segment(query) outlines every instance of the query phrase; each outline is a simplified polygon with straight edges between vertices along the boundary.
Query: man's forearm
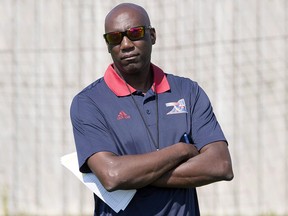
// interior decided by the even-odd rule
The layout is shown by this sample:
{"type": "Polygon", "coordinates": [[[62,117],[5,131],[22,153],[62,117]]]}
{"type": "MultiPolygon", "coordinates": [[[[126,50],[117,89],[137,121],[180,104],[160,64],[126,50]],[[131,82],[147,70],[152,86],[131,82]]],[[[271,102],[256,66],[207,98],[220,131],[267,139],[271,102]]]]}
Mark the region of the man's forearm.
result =
{"type": "Polygon", "coordinates": [[[193,147],[183,143],[179,143],[169,147],[150,153],[139,155],[134,155],[118,156],[108,152],[99,152],[92,156],[88,160],[88,164],[90,168],[96,175],[107,190],[110,191],[121,189],[125,189],[140,188],[150,184],[161,176],[168,172],[170,170],[176,167],[181,163],[188,160],[194,153],[193,147]]]}
{"type": "Polygon", "coordinates": [[[232,180],[233,176],[232,166],[230,156],[226,143],[222,142],[216,142],[216,143],[205,146],[200,154],[179,165],[179,166],[171,170],[152,183],[151,185],[160,187],[183,188],[196,187],[206,185],[215,182],[223,180],[232,180]]]}

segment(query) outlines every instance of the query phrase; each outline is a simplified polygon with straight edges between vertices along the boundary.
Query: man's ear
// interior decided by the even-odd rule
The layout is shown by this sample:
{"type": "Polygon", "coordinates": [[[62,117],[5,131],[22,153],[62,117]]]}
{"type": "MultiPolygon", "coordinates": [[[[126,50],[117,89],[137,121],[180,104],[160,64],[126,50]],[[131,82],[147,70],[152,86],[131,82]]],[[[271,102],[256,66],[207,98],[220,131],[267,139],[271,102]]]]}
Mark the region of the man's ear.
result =
{"type": "Polygon", "coordinates": [[[155,28],[151,28],[150,31],[151,41],[153,45],[156,43],[156,33],[155,28]]]}

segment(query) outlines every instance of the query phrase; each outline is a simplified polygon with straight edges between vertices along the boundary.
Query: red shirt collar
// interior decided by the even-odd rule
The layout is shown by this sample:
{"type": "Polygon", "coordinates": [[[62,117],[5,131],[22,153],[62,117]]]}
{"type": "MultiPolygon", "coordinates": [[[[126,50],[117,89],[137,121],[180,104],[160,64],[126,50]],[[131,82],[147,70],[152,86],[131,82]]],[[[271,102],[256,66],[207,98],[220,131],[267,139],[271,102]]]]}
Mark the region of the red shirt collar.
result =
{"type": "MultiPolygon", "coordinates": [[[[117,73],[114,69],[111,63],[106,70],[105,74],[104,75],[104,80],[110,89],[118,96],[126,96],[130,94],[130,93],[124,81],[117,73]]],[[[158,67],[152,64],[152,69],[154,73],[154,82],[153,86],[156,86],[156,93],[162,93],[167,91],[170,90],[170,86],[166,77],[163,71],[158,67]]],[[[135,92],[137,90],[133,88],[133,87],[128,84],[128,85],[131,90],[131,92],[135,92]]]]}

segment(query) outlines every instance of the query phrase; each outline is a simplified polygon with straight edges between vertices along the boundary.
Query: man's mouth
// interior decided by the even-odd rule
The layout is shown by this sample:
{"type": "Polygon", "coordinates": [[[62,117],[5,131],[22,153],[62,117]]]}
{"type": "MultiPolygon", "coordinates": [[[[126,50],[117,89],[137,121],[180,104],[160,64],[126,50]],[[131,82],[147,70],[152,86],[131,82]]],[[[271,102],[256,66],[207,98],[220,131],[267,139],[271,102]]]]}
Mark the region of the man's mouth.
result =
{"type": "Polygon", "coordinates": [[[130,61],[131,61],[136,59],[138,55],[136,54],[132,54],[128,55],[123,55],[125,56],[121,57],[121,60],[130,61]]]}

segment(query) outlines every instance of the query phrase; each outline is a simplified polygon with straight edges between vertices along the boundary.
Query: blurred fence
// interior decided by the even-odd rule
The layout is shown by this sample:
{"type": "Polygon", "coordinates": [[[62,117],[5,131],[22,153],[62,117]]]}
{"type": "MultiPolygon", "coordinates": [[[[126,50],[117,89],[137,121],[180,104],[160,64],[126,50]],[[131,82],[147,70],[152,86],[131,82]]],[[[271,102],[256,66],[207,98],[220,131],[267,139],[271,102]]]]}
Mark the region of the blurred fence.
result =
{"type": "MultiPolygon", "coordinates": [[[[154,63],[160,66],[168,72],[188,77],[199,82],[209,95],[218,118],[229,141],[234,166],[235,178],[232,182],[222,182],[199,188],[199,198],[202,215],[288,215],[288,46],[288,0],[218,0],[212,1],[194,0],[144,1],[133,1],[145,7],[157,32],[157,41],[154,47],[152,59],[154,63]]],[[[110,60],[102,35],[104,18],[108,11],[122,1],[110,0],[103,1],[89,0],[0,0],[0,7],[0,183],[0,215],[92,215],[93,204],[92,194],[71,174],[60,165],[59,157],[75,150],[69,115],[69,108],[73,96],[92,81],[102,76],[110,60]]]]}

